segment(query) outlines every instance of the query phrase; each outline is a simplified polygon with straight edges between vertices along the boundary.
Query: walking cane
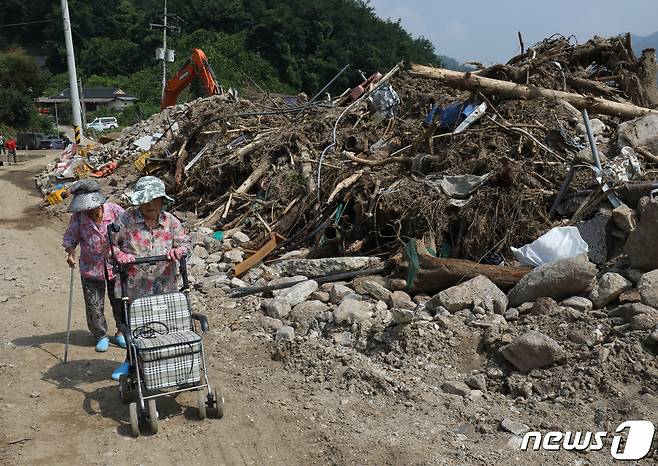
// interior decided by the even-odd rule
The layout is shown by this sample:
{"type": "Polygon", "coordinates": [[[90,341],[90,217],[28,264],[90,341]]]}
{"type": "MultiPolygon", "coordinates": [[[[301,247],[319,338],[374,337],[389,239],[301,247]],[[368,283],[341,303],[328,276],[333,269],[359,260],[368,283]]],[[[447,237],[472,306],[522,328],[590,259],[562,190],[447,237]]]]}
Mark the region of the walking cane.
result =
{"type": "Polygon", "coordinates": [[[70,280],[69,299],[68,314],[66,336],[65,351],[63,360],[65,364],[67,362],[69,339],[70,335],[70,331],[72,312],[73,285],[74,273],[74,267],[70,267],[70,280]]]}

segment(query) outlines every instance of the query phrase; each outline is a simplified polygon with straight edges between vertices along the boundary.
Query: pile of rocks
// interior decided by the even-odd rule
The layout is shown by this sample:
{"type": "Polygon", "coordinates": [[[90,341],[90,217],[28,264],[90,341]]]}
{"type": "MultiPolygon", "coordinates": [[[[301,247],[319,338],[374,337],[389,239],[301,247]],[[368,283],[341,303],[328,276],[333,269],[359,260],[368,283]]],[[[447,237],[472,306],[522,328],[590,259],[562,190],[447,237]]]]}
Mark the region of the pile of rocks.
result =
{"type": "Polygon", "coordinates": [[[296,283],[290,287],[267,292],[247,299],[242,307],[255,333],[271,341],[277,358],[315,379],[338,378],[351,387],[360,379],[363,392],[400,392],[412,397],[418,378],[449,393],[474,398],[491,391],[515,397],[553,399],[580,393],[586,399],[595,391],[611,390],[607,375],[640,383],[649,392],[658,380],[658,367],[654,359],[658,351],[658,270],[642,274],[632,269],[602,273],[585,257],[566,259],[535,268],[506,294],[485,276],[479,276],[430,296],[425,294],[411,296],[403,290],[406,281],[382,276],[362,276],[349,281],[319,283],[308,276],[322,276],[350,267],[365,267],[378,261],[371,258],[302,259],[303,250],[291,254],[298,257],[255,267],[240,278],[230,276],[231,268],[247,256],[241,247],[249,242],[248,236],[238,232],[218,242],[207,228],[193,232],[194,253],[189,261],[198,304],[213,309],[213,300],[231,301],[230,292],[235,288],[296,283]],[[349,377],[329,361],[348,359],[349,377]],[[471,358],[470,370],[458,370],[458,366],[471,358]],[[427,373],[430,367],[438,368],[435,373],[427,373]]]}

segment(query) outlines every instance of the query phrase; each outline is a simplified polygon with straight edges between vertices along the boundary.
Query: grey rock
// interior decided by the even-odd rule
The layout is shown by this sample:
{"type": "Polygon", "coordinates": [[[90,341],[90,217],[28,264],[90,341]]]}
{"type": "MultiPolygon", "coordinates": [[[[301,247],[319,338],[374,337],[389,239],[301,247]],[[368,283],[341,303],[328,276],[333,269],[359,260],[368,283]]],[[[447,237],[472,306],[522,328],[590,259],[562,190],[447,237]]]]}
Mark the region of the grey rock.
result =
{"type": "Polygon", "coordinates": [[[328,310],[328,306],[320,301],[314,300],[310,301],[306,301],[298,304],[293,308],[293,312],[305,315],[310,316],[314,318],[318,315],[328,310]]]}
{"type": "Polygon", "coordinates": [[[474,306],[472,311],[473,313],[474,314],[479,316],[486,315],[486,311],[483,307],[479,306],[474,306]]]}
{"type": "Polygon", "coordinates": [[[449,312],[455,312],[465,309],[470,309],[474,306],[480,306],[489,311],[501,314],[506,310],[508,302],[507,298],[503,292],[492,282],[486,276],[478,276],[463,283],[444,290],[437,294],[427,303],[428,309],[435,309],[439,306],[444,306],[449,312]]]}
{"type": "Polygon", "coordinates": [[[447,393],[461,396],[466,398],[470,394],[471,390],[464,382],[456,381],[446,381],[441,387],[443,391],[447,393]]]}
{"type": "Polygon", "coordinates": [[[506,321],[511,322],[515,321],[519,319],[520,314],[517,308],[510,308],[505,312],[504,317],[506,321]]]}
{"type": "Polygon", "coordinates": [[[584,312],[590,312],[593,308],[593,303],[588,299],[583,297],[575,296],[565,300],[561,302],[561,306],[573,309],[584,312]]]}
{"type": "Polygon", "coordinates": [[[232,238],[241,244],[249,242],[250,240],[249,236],[240,231],[236,231],[238,232],[233,233],[232,238]]]}
{"type": "Polygon", "coordinates": [[[205,268],[205,263],[204,259],[201,258],[193,255],[193,256],[189,258],[187,262],[187,266],[192,269],[203,268],[205,268]]]}
{"type": "Polygon", "coordinates": [[[618,273],[606,273],[599,279],[589,295],[589,299],[592,301],[594,309],[601,309],[616,299],[625,291],[631,288],[633,284],[618,273]]]}
{"type": "Polygon", "coordinates": [[[619,207],[613,209],[612,214],[612,218],[616,226],[626,233],[629,233],[634,230],[637,226],[637,217],[636,212],[625,204],[623,204],[619,207]]]}
{"type": "Polygon", "coordinates": [[[531,313],[534,306],[534,301],[529,301],[531,302],[525,302],[518,306],[518,310],[520,314],[526,314],[531,313]]]}
{"type": "MultiPolygon", "coordinates": [[[[600,120],[593,117],[590,121],[590,127],[594,136],[598,136],[602,134],[606,129],[606,125],[600,120]]],[[[584,123],[577,123],[576,130],[580,135],[586,135],[586,129],[584,123]]]]}
{"type": "Polygon", "coordinates": [[[224,255],[222,251],[217,251],[212,254],[208,255],[207,259],[206,260],[207,263],[218,263],[222,261],[224,255]]]}
{"type": "Polygon", "coordinates": [[[352,333],[348,331],[343,332],[339,333],[334,333],[332,336],[333,339],[335,344],[343,346],[351,346],[352,344],[352,333]]]}
{"type": "Polygon", "coordinates": [[[414,296],[412,300],[413,300],[413,302],[417,304],[424,303],[428,302],[431,298],[432,297],[426,294],[422,293],[414,296]]]}
{"type": "Polygon", "coordinates": [[[373,310],[373,305],[365,301],[363,301],[346,297],[337,308],[333,312],[335,321],[338,323],[346,323],[351,324],[357,322],[363,322],[367,321],[371,318],[373,310]]]}
{"type": "Polygon", "coordinates": [[[512,433],[518,436],[522,436],[530,430],[528,426],[524,424],[510,420],[511,419],[504,419],[501,423],[501,428],[505,431],[512,433]]]}
{"type": "Polygon", "coordinates": [[[246,287],[247,285],[244,281],[236,277],[233,277],[230,282],[231,286],[236,287],[246,287]]]}
{"type": "Polygon", "coordinates": [[[644,146],[654,154],[658,154],[658,115],[654,114],[647,114],[643,116],[630,121],[620,123],[617,129],[617,138],[618,136],[617,146],[620,150],[624,147],[637,147],[644,146]]]}
{"type": "Polygon", "coordinates": [[[279,330],[283,325],[282,321],[265,315],[261,315],[256,320],[257,324],[262,328],[269,331],[275,332],[279,330]]]}
{"type": "Polygon", "coordinates": [[[473,375],[467,378],[465,382],[470,388],[484,392],[488,391],[487,390],[486,382],[486,378],[484,374],[476,374],[478,375],[473,375]]]}
{"type": "Polygon", "coordinates": [[[317,328],[317,318],[327,310],[328,306],[319,301],[306,301],[295,306],[287,317],[288,321],[293,322],[297,333],[302,336],[307,335],[311,329],[317,328]]]}
{"type": "Polygon", "coordinates": [[[277,330],[275,336],[275,340],[290,341],[294,339],[295,334],[295,330],[291,327],[287,325],[284,325],[277,330]]]}
{"type": "Polygon", "coordinates": [[[638,314],[632,317],[629,322],[631,330],[651,330],[658,322],[658,313],[645,313],[641,314],[638,314]]]}
{"type": "Polygon", "coordinates": [[[233,249],[228,251],[224,253],[224,259],[229,262],[235,264],[242,262],[244,259],[244,252],[236,249],[233,249]]]}
{"type": "Polygon", "coordinates": [[[340,304],[344,297],[354,293],[354,290],[345,285],[341,284],[335,284],[330,288],[329,295],[329,301],[333,304],[340,304]]]}
{"type": "Polygon", "coordinates": [[[658,236],[658,201],[654,200],[646,203],[645,207],[642,211],[638,225],[629,235],[624,247],[624,251],[627,255],[633,268],[645,271],[649,271],[658,269],[658,242],[655,240],[658,236]]]}
{"type": "Polygon", "coordinates": [[[306,300],[310,295],[312,293],[318,289],[318,284],[313,280],[309,280],[297,284],[290,288],[285,289],[278,295],[277,299],[282,299],[288,302],[292,307],[306,300]]]}
{"type": "Polygon", "coordinates": [[[202,259],[206,259],[209,255],[208,252],[205,247],[204,247],[200,245],[195,245],[192,251],[192,255],[198,257],[202,259]]]}
{"type": "Polygon", "coordinates": [[[536,300],[532,308],[531,313],[535,315],[544,315],[551,316],[559,314],[561,309],[557,302],[551,298],[547,297],[541,297],[536,300]]]}
{"type": "Polygon", "coordinates": [[[658,344],[658,326],[655,326],[650,333],[647,338],[652,342],[658,344]]]}
{"type": "Polygon", "coordinates": [[[534,301],[541,297],[550,297],[556,300],[561,300],[590,290],[597,272],[596,266],[583,258],[570,258],[543,265],[534,269],[521,279],[508,294],[510,306],[519,306],[524,303],[534,301]]]}
{"type": "Polygon", "coordinates": [[[608,255],[608,251],[611,245],[611,237],[613,222],[611,222],[612,215],[612,211],[603,211],[596,214],[592,219],[579,222],[576,225],[582,238],[588,245],[588,253],[589,260],[595,264],[601,265],[607,261],[608,255]]]}
{"type": "Polygon", "coordinates": [[[406,292],[398,290],[391,293],[388,301],[388,305],[392,308],[399,308],[413,310],[416,308],[416,304],[406,292]]]}
{"type": "Polygon", "coordinates": [[[412,321],[414,317],[414,312],[408,309],[394,308],[390,310],[392,318],[393,323],[398,324],[404,324],[408,323],[412,321]]]}
{"type": "Polygon", "coordinates": [[[647,273],[642,276],[638,284],[638,290],[639,290],[642,303],[655,308],[658,308],[658,269],[647,273]]]}
{"type": "Polygon", "coordinates": [[[513,364],[518,369],[523,372],[528,372],[532,370],[549,366],[561,360],[565,357],[564,349],[554,340],[547,336],[539,332],[533,331],[529,331],[516,338],[510,343],[501,349],[502,354],[506,360],[513,364]]]}
{"type": "Polygon", "coordinates": [[[386,282],[382,276],[376,275],[372,275],[368,276],[360,276],[353,279],[350,283],[350,287],[354,289],[356,293],[363,295],[368,294],[367,290],[362,286],[366,282],[374,282],[383,287],[386,287],[386,282]]]}
{"type": "Polygon", "coordinates": [[[625,291],[619,296],[619,302],[622,304],[628,303],[641,302],[641,296],[639,290],[636,288],[632,288],[625,291]]]}
{"type": "Polygon", "coordinates": [[[658,311],[654,308],[641,303],[631,303],[622,305],[608,312],[608,318],[620,318],[629,323],[633,317],[640,314],[644,314],[657,315],[658,311]]]}
{"type": "Polygon", "coordinates": [[[506,325],[507,323],[504,317],[498,314],[492,314],[488,315],[482,315],[468,323],[471,326],[481,328],[486,328],[496,326],[506,325]]]}
{"type": "Polygon", "coordinates": [[[266,300],[261,303],[261,307],[264,311],[266,315],[276,319],[282,319],[286,317],[292,310],[290,305],[287,301],[276,298],[266,300]]]}
{"type": "Polygon", "coordinates": [[[281,275],[289,275],[322,276],[337,273],[355,271],[381,265],[383,261],[377,257],[337,257],[333,258],[313,259],[294,259],[282,261],[272,266],[275,271],[281,275]]]}
{"type": "MultiPolygon", "coordinates": [[[[268,286],[281,285],[279,284],[298,282],[302,282],[308,280],[308,278],[304,276],[296,276],[292,277],[282,277],[273,279],[268,282],[268,286]]],[[[272,295],[276,297],[282,293],[287,289],[285,288],[281,289],[277,289],[272,291],[272,295]]]]}
{"type": "Polygon", "coordinates": [[[376,282],[371,280],[367,280],[362,283],[362,288],[365,293],[370,296],[377,300],[385,302],[389,301],[391,296],[391,292],[383,286],[376,282]]]}
{"type": "Polygon", "coordinates": [[[388,306],[385,301],[380,300],[379,299],[375,305],[376,310],[380,310],[383,311],[388,310],[388,306]]]}
{"type": "Polygon", "coordinates": [[[309,300],[315,300],[320,301],[324,303],[328,303],[330,300],[330,295],[328,292],[320,291],[315,291],[309,296],[309,300]]]}

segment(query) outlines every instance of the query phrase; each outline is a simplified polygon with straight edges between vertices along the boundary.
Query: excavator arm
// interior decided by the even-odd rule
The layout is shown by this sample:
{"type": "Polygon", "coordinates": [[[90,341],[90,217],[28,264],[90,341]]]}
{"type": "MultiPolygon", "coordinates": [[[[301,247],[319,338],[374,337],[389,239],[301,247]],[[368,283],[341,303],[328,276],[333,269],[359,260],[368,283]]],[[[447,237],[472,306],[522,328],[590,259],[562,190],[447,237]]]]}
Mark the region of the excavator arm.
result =
{"type": "Polygon", "coordinates": [[[192,55],[181,69],[167,82],[161,104],[161,109],[175,105],[179,94],[194,78],[199,77],[208,96],[216,95],[221,93],[221,89],[219,85],[214,72],[208,61],[204,52],[199,49],[194,49],[192,55]]]}

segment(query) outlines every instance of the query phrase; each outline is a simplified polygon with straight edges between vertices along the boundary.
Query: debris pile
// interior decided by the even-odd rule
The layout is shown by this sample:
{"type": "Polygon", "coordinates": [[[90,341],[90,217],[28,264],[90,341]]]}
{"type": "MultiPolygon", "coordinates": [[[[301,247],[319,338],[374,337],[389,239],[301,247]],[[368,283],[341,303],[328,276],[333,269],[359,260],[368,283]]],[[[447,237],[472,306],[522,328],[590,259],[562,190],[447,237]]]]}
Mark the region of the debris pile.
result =
{"type": "Polygon", "coordinates": [[[658,232],[658,124],[655,55],[646,51],[636,60],[628,37],[594,39],[581,45],[553,36],[502,65],[462,74],[415,65],[399,67],[333,99],[276,98],[248,101],[215,96],[166,110],[138,127],[126,129],[115,142],[90,150],[91,163],[118,162],[115,171],[102,179],[108,194],[121,198],[144,172],[162,177],[176,201],[170,208],[191,228],[194,250],[189,262],[198,303],[230,307],[232,300],[243,299],[238,324],[272,340],[273,357],[319,382],[337,378],[346,389],[416,398],[436,390],[472,400],[510,396],[549,402],[615,396],[621,382],[653,396],[658,378],[658,248],[654,245],[658,232]],[[132,143],[147,137],[150,147],[140,149],[132,143]]]}

